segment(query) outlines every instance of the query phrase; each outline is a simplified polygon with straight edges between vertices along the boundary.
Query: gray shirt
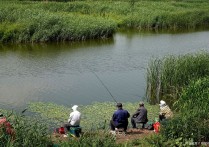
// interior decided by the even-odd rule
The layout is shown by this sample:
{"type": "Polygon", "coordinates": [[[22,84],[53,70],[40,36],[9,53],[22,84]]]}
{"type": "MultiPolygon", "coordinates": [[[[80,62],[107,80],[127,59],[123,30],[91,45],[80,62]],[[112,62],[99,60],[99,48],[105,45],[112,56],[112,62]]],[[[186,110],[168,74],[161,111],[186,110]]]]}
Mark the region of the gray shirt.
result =
{"type": "Polygon", "coordinates": [[[136,122],[140,122],[147,123],[148,120],[147,115],[147,109],[145,107],[141,106],[141,108],[140,106],[138,110],[137,108],[137,111],[133,114],[133,118],[134,118],[136,122]]]}

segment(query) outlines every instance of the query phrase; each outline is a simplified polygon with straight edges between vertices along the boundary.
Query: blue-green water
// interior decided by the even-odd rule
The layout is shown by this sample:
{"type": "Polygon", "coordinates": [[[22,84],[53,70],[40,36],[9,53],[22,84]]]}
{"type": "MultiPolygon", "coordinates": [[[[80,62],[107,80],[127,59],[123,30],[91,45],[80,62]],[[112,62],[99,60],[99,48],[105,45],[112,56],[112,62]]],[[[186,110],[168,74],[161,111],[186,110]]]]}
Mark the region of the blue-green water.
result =
{"type": "Polygon", "coordinates": [[[161,57],[172,54],[176,55],[196,52],[202,50],[209,51],[209,31],[198,31],[200,32],[177,33],[173,34],[169,33],[153,33],[131,32],[124,32],[116,33],[113,38],[104,40],[87,41],[83,42],[65,43],[31,44],[0,45],[0,102],[2,106],[6,105],[14,107],[20,107],[32,101],[37,101],[52,102],[65,105],[78,104],[89,104],[95,101],[113,101],[111,96],[97,78],[94,73],[99,77],[113,95],[117,101],[138,101],[145,96],[146,86],[146,70],[148,63],[152,58],[161,57]]]}

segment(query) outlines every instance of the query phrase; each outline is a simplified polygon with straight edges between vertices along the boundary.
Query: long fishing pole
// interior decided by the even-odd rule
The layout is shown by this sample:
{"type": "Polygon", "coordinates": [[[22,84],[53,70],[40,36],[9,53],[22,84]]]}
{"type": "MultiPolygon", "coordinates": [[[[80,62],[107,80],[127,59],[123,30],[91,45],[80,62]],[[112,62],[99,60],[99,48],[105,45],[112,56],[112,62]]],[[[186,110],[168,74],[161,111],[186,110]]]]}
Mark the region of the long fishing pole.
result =
{"type": "Polygon", "coordinates": [[[99,77],[95,72],[94,73],[92,69],[91,71],[91,69],[87,67],[97,78],[108,92],[112,98],[115,102],[116,103],[117,103],[116,99],[114,97],[111,93],[109,89],[107,87],[99,77]]]}

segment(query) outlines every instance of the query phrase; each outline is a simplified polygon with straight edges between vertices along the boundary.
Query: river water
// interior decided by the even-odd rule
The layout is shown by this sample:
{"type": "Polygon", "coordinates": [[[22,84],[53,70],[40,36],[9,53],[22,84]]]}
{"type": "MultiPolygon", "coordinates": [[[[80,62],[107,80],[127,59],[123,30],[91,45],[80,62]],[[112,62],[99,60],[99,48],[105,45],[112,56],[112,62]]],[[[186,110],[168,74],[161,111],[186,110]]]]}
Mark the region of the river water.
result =
{"type": "Polygon", "coordinates": [[[0,45],[0,106],[20,107],[30,102],[38,101],[49,102],[65,105],[79,104],[86,105],[96,101],[100,102],[109,101],[114,101],[105,87],[105,85],[117,101],[123,102],[128,101],[132,102],[139,101],[145,96],[146,86],[146,69],[150,60],[154,58],[160,58],[167,55],[177,55],[189,53],[194,53],[202,50],[209,51],[209,31],[188,32],[180,33],[157,33],[128,31],[116,33],[113,38],[105,40],[93,40],[83,42],[63,43],[33,44],[0,45]]]}

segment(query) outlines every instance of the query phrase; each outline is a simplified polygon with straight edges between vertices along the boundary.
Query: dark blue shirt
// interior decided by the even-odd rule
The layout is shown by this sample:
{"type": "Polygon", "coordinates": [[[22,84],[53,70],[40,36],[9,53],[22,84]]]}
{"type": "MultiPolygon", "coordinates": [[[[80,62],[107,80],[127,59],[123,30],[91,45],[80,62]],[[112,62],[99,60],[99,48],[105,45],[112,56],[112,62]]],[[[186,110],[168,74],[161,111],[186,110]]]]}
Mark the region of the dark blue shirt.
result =
{"type": "Polygon", "coordinates": [[[115,124],[124,123],[128,122],[128,119],[130,116],[129,112],[127,110],[119,109],[118,110],[114,112],[112,119],[115,123],[115,124]]]}

